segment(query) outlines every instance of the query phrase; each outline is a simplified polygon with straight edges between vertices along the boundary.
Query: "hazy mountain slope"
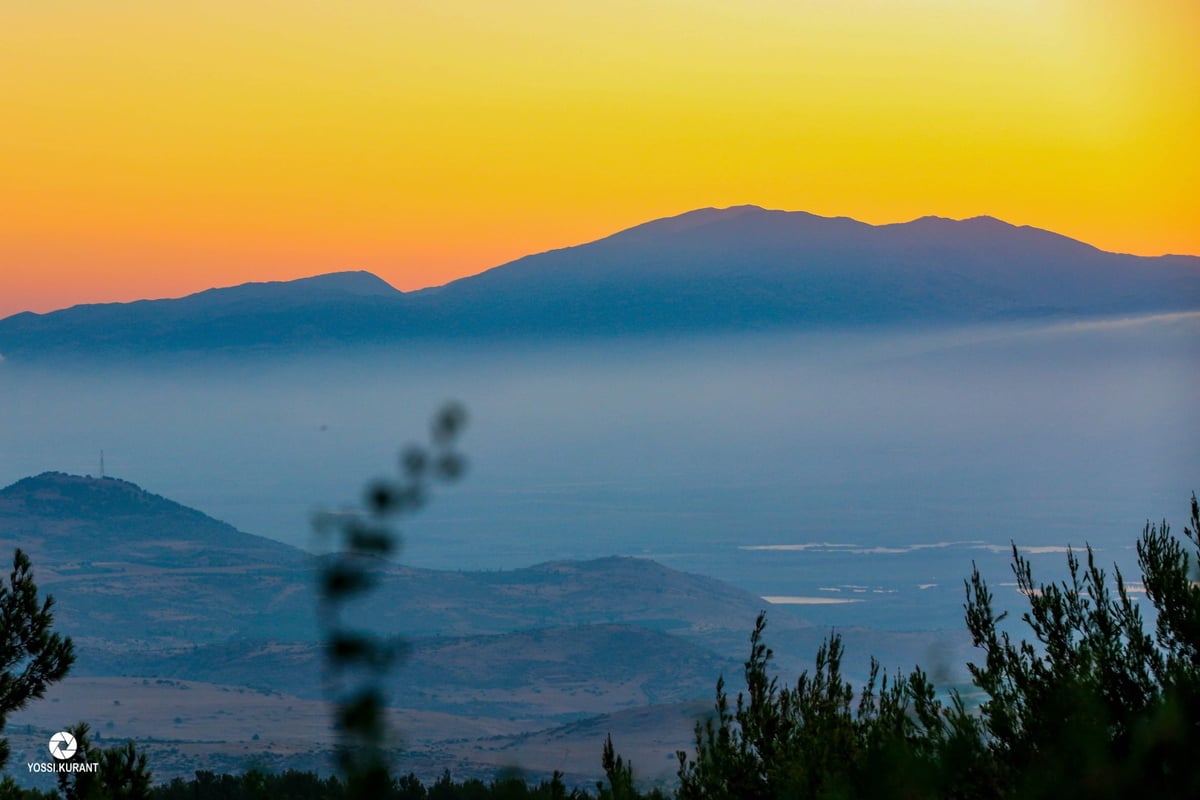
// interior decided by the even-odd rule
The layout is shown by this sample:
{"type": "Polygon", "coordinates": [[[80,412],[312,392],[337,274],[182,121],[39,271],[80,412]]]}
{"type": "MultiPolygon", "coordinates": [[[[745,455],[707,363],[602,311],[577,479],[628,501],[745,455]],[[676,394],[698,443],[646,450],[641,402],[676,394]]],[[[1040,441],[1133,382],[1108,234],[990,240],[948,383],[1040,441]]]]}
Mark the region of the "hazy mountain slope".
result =
{"type": "Polygon", "coordinates": [[[0,321],[0,354],[14,361],[103,354],[108,356],[332,346],[461,337],[586,336],[750,330],[795,326],[962,322],[1048,316],[1091,316],[1200,308],[1200,258],[1188,256],[1139,257],[1108,253],[1054,233],[983,217],[959,221],[928,217],[901,224],[873,226],[847,219],[742,206],[728,209],[704,209],[640,225],[592,243],[530,256],[438,288],[403,295],[367,273],[341,273],[286,283],[254,284],[206,292],[180,299],[77,307],[43,315],[19,314],[0,321]]]}
{"type": "Polygon", "coordinates": [[[531,325],[550,330],[757,328],[808,323],[867,323],[982,320],[1046,314],[1081,315],[1188,308],[1200,305],[1200,259],[1189,257],[1142,258],[1107,253],[1055,234],[984,217],[960,221],[928,217],[900,225],[871,226],[848,219],[741,207],[722,210],[706,209],[642,225],[594,243],[532,256],[435,290],[413,294],[414,301],[435,297],[448,309],[472,308],[462,319],[479,319],[483,309],[517,329],[531,325]]]}
{"type": "Polygon", "coordinates": [[[396,311],[403,294],[371,273],[359,271],[326,274],[287,282],[267,282],[212,289],[181,298],[77,306],[46,314],[20,313],[0,321],[0,354],[33,360],[35,356],[98,353],[132,355],[154,352],[182,352],[373,341],[396,311]]]}
{"type": "Polygon", "coordinates": [[[453,573],[400,567],[372,604],[371,616],[417,635],[461,635],[506,631],[538,626],[582,625],[623,622],[646,628],[701,637],[729,631],[742,639],[765,602],[752,594],[707,577],[675,571],[647,559],[613,557],[589,561],[551,562],[517,570],[453,573]],[[456,598],[454,605],[444,602],[447,596],[456,598]]]}
{"type": "MultiPolygon", "coordinates": [[[[99,647],[179,648],[234,639],[314,641],[315,558],[295,548],[245,533],[124,481],[46,473],[0,489],[0,553],[21,546],[33,559],[39,586],[57,596],[59,628],[99,647]]],[[[461,636],[497,634],[532,628],[623,623],[703,641],[722,642],[726,636],[743,639],[763,601],[753,595],[710,578],[678,572],[644,559],[612,558],[588,562],[555,562],[518,570],[490,572],[446,572],[395,565],[385,565],[380,586],[359,613],[381,631],[408,636],[461,636]]],[[[791,615],[781,625],[794,628],[804,623],[791,615]]]]}

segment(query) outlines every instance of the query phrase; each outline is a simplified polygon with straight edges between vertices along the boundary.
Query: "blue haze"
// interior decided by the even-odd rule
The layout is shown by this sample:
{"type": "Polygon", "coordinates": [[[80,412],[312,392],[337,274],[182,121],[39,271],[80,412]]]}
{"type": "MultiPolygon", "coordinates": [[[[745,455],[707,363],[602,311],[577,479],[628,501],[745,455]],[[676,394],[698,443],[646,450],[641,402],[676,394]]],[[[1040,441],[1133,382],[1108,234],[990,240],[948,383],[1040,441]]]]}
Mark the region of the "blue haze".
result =
{"type": "MultiPolygon", "coordinates": [[[[473,417],[463,444],[472,467],[464,483],[442,494],[406,527],[406,562],[449,569],[501,569],[554,559],[629,554],[729,580],[760,594],[861,600],[855,603],[798,607],[817,623],[912,629],[959,627],[963,579],[975,559],[995,582],[1006,581],[1007,543],[1044,548],[1090,543],[1132,572],[1134,539],[1147,519],[1182,520],[1189,493],[1199,487],[1200,314],[1177,314],[1101,322],[828,333],[686,337],[566,344],[355,349],[336,355],[201,360],[154,367],[60,369],[0,363],[0,484],[48,470],[96,474],[103,449],[108,472],[253,532],[308,548],[315,545],[307,520],[312,511],[354,502],[367,479],[392,469],[399,445],[420,435],[432,410],[448,397],[463,401],[473,417]],[[790,550],[745,549],[815,543],[839,545],[790,550]]],[[[1047,576],[1062,571],[1060,552],[1033,556],[1047,576]]]]}

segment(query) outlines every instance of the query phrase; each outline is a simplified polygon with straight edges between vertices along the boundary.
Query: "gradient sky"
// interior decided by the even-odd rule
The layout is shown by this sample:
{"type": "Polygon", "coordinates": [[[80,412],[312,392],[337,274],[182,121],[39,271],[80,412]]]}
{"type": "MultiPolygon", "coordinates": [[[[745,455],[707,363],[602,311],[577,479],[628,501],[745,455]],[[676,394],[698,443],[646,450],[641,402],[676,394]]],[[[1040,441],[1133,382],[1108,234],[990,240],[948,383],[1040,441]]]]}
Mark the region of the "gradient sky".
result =
{"type": "Polygon", "coordinates": [[[88,302],[180,295],[208,287],[350,269],[370,269],[403,290],[436,284],[533,252],[587,241],[646,220],[699,207],[750,203],[884,223],[930,214],[958,217],[984,214],[1055,230],[1107,249],[1143,254],[1200,253],[1200,4],[1192,0],[704,0],[444,2],[286,0],[0,0],[0,315],[88,302]]]}

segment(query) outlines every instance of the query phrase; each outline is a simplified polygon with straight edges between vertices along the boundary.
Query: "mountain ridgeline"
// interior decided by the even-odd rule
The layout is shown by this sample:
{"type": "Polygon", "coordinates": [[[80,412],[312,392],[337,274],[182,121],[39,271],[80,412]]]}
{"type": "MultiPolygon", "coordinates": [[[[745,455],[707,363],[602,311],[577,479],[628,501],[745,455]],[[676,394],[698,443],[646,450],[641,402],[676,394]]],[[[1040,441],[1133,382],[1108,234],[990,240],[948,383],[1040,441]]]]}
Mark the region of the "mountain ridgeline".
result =
{"type": "Polygon", "coordinates": [[[78,306],[46,314],[21,313],[0,321],[0,354],[14,362],[75,356],[133,356],[174,353],[322,347],[463,338],[590,337],[649,334],[771,330],[801,327],[906,324],[947,324],[1018,319],[1091,317],[1200,309],[1200,256],[1141,257],[1109,253],[1057,234],[981,216],[961,221],[927,216],[904,224],[874,226],[852,220],[742,206],[699,210],[637,226],[595,242],[530,256],[437,288],[401,293],[368,272],[342,272],[289,282],[259,283],[206,291],[179,299],[78,306]]]}
{"type": "MultiPolygon", "coordinates": [[[[130,658],[133,649],[169,651],[237,639],[258,641],[288,639],[309,644],[319,639],[314,617],[317,556],[243,531],[121,480],[45,472],[0,489],[0,552],[20,547],[34,560],[40,584],[57,598],[59,629],[130,658]]],[[[361,616],[383,631],[414,636],[493,636],[544,628],[627,625],[704,644],[744,638],[744,628],[762,606],[762,599],[711,578],[678,572],[650,560],[612,557],[588,561],[557,561],[509,571],[440,571],[392,564],[383,569],[379,586],[361,616]]],[[[798,619],[780,623],[792,631],[806,626],[798,619]]]]}

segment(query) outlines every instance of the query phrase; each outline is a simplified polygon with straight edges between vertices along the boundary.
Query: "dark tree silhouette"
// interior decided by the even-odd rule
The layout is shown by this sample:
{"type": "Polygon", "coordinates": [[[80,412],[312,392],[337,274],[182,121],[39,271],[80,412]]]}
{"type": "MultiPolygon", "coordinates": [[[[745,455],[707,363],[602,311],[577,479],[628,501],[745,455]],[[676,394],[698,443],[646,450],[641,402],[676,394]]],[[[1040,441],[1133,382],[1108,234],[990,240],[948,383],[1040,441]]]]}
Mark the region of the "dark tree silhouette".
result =
{"type": "MultiPolygon", "coordinates": [[[[71,639],[52,632],[54,599],[49,596],[40,601],[29,558],[18,548],[14,553],[13,566],[7,584],[0,583],[0,730],[2,730],[8,714],[21,709],[31,700],[43,697],[47,686],[62,679],[75,659],[71,639]]],[[[8,740],[0,738],[0,769],[6,764],[9,753],[8,740]]]]}
{"type": "Polygon", "coordinates": [[[123,745],[102,749],[95,745],[90,738],[90,726],[84,721],[67,729],[75,738],[77,749],[69,762],[99,764],[96,772],[76,772],[58,773],[56,779],[58,790],[63,800],[148,800],[151,795],[152,775],[148,767],[146,754],[138,752],[132,739],[123,745]]]}
{"type": "MultiPolygon", "coordinates": [[[[1143,586],[1131,587],[1116,568],[1113,586],[1089,546],[1085,562],[1069,550],[1067,579],[1059,583],[1035,583],[1029,561],[1014,547],[1012,570],[1030,608],[1021,617],[1034,639],[1015,639],[978,569],[966,581],[966,624],[984,660],[967,666],[985,700],[972,712],[955,692],[943,703],[920,668],[890,684],[874,662],[867,684],[857,691],[840,675],[841,641],[835,633],[818,651],[814,674],[803,673],[793,688],[782,686],[768,671],[772,654],[763,641],[765,618],[759,615],[745,668],[747,690],[731,705],[722,680],[718,682],[714,716],[695,727],[695,755],[679,753],[679,797],[687,800],[781,798],[1055,798],[1200,797],[1200,541],[1200,508],[1193,494],[1186,542],[1171,535],[1168,524],[1146,525],[1136,547],[1143,586]],[[1133,589],[1143,590],[1153,608],[1154,626],[1146,626],[1133,589]]],[[[603,764],[627,786],[630,780],[608,743],[603,764]]]]}
{"type": "Polygon", "coordinates": [[[1195,578],[1200,559],[1200,508],[1192,495],[1190,525],[1184,532],[1192,550],[1171,533],[1167,522],[1146,525],[1136,547],[1143,589],[1154,610],[1153,635],[1147,630],[1140,607],[1119,569],[1115,569],[1115,594],[1089,546],[1085,566],[1074,552],[1068,552],[1068,578],[1057,584],[1035,584],[1029,562],[1013,547],[1013,572],[1030,608],[1021,616],[1035,640],[1015,642],[1000,624],[1007,615],[993,613],[991,593],[976,569],[967,583],[967,624],[976,645],[984,651],[984,663],[969,665],[974,682],[989,696],[981,707],[984,734],[998,773],[1013,782],[1011,792],[1022,797],[1124,797],[1133,792],[1165,797],[1200,797],[1200,639],[1200,587],[1195,578]]]}

